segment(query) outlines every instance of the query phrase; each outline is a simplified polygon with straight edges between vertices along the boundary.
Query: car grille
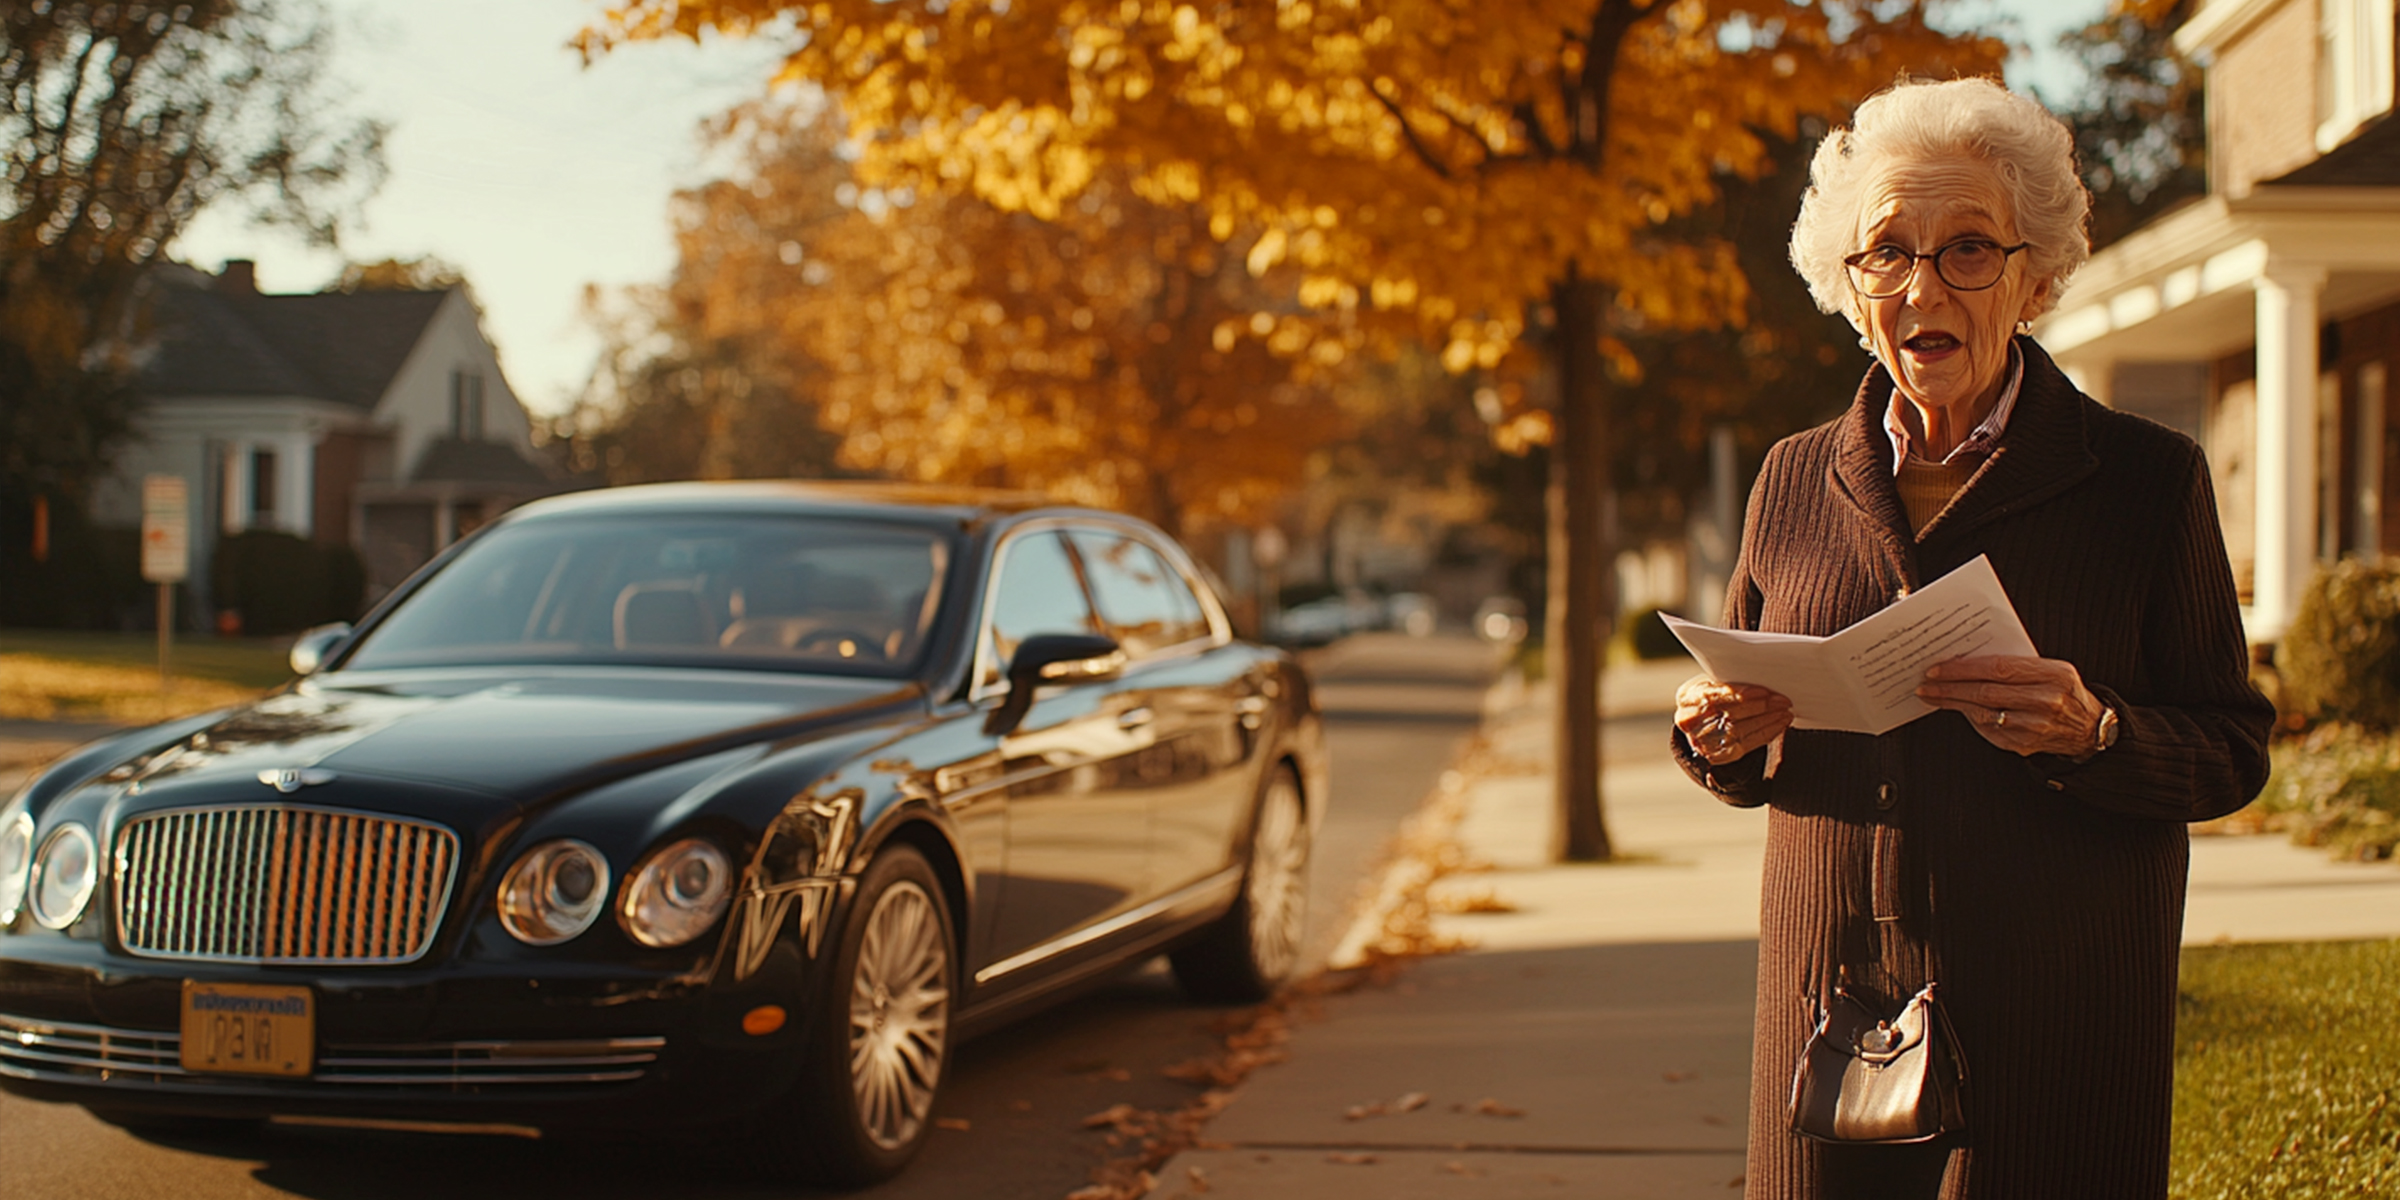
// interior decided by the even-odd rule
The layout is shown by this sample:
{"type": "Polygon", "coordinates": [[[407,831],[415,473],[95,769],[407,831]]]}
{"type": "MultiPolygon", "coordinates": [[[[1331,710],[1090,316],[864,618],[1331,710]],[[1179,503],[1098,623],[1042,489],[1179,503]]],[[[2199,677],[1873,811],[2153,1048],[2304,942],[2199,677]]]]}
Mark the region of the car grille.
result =
{"type": "Polygon", "coordinates": [[[402,963],[421,957],[430,945],[449,898],[458,855],[456,835],[437,825],[370,814],[288,805],[271,804],[164,811],[137,816],[120,832],[115,859],[115,911],[120,941],[128,952],[146,957],[253,963],[402,963]]]}
{"type": "Polygon", "coordinates": [[[173,1086],[255,1086],[261,1082],[422,1089],[520,1085],[559,1086],[631,1082],[641,1079],[666,1045],[663,1037],[531,1040],[496,1040],[395,1044],[325,1044],[310,1080],[263,1081],[255,1077],[195,1075],[180,1067],[180,1037],[177,1033],[120,1029],[0,1015],[0,1076],[64,1082],[128,1082],[173,1086]]]}

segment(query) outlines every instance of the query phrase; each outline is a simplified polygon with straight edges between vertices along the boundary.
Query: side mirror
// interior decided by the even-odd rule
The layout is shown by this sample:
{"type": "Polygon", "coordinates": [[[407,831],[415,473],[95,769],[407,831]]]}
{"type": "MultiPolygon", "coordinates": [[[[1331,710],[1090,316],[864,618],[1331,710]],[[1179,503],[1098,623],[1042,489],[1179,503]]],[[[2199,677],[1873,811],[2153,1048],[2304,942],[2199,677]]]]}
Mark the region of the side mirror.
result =
{"type": "Polygon", "coordinates": [[[1038,688],[1044,684],[1088,681],[1109,678],[1121,671],[1127,658],[1114,638],[1091,634],[1038,634],[1025,638],[1011,659],[1007,671],[1010,688],[1001,707],[993,711],[984,727],[988,735],[1004,735],[1013,731],[1029,711],[1038,688]]]}
{"type": "Polygon", "coordinates": [[[305,676],[315,673],[329,656],[331,650],[350,634],[353,627],[344,621],[309,628],[298,635],[289,652],[289,664],[296,675],[305,676]]]}

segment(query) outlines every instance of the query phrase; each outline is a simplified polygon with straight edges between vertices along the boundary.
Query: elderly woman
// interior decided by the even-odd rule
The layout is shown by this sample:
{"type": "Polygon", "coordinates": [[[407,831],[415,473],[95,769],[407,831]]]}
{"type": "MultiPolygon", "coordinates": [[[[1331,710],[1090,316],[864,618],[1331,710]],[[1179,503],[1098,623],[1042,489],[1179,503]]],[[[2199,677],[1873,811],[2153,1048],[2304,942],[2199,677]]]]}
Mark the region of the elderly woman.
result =
{"type": "Polygon", "coordinates": [[[1985,80],[1901,84],[1869,100],[1817,150],[1791,253],[1823,310],[1846,315],[1876,359],[1844,415],[1774,446],[1749,500],[1745,538],[1724,607],[1729,628],[1830,635],[1980,555],[1988,555],[2041,657],[1963,657],[1930,669],[1918,693],[1938,711],[1882,736],[1794,728],[1787,698],[1741,680],[1692,679],[1679,689],[1673,748],[1690,775],[1728,804],[1769,807],[1747,1181],[1751,1198],[2164,1197],[2167,1187],[2173,1032],[2190,823],[2236,810],[2262,787],[2272,709],[2246,681],[2247,655],[2205,460],[2186,437],[2084,397],[2026,332],[2086,258],[2087,196],[2075,173],[2069,132],[2037,105],[1985,80]],[[1924,1143],[1893,1145],[1810,1140],[1793,1132],[1793,1076],[1831,979],[1887,1015],[1933,979],[1967,1066],[1961,1127],[1924,1143]]]}

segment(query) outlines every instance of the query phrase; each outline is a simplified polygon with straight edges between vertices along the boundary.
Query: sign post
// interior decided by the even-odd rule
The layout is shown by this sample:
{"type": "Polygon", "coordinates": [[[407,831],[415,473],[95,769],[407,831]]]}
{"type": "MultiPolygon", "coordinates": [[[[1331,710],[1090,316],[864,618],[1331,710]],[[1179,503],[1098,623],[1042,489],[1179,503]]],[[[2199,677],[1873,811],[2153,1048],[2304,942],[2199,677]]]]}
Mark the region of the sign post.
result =
{"type": "Polygon", "coordinates": [[[189,577],[189,511],[187,482],[180,476],[149,475],[144,478],[141,541],[142,578],[157,585],[157,616],[159,667],[162,696],[170,690],[170,651],[173,622],[173,593],[175,585],[189,577]]]}

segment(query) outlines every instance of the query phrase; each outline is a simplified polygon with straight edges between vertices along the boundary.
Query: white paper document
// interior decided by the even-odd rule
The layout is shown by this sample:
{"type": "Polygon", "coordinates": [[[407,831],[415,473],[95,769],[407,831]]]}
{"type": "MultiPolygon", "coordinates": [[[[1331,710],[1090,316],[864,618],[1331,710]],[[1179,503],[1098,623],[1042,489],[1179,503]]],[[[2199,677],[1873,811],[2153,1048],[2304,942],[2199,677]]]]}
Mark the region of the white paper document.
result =
{"type": "Polygon", "coordinates": [[[1988,655],[2038,655],[1986,556],[1979,557],[1875,614],[1827,638],[1718,629],[1661,614],[1669,627],[1713,679],[1768,687],[1792,700],[1795,727],[1881,734],[1937,710],[1914,695],[1930,665],[1955,658],[1988,655]]]}

